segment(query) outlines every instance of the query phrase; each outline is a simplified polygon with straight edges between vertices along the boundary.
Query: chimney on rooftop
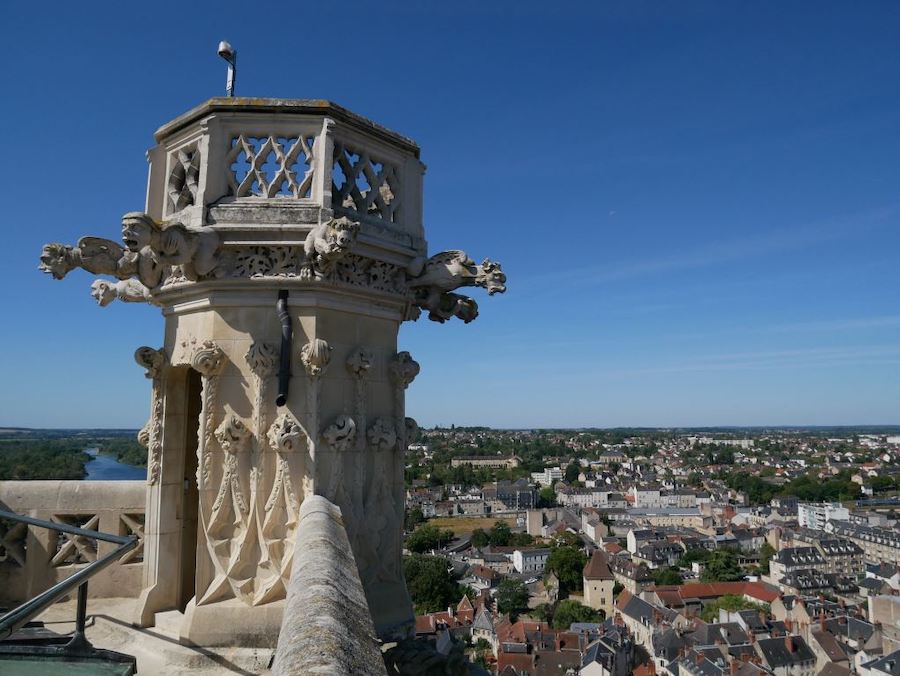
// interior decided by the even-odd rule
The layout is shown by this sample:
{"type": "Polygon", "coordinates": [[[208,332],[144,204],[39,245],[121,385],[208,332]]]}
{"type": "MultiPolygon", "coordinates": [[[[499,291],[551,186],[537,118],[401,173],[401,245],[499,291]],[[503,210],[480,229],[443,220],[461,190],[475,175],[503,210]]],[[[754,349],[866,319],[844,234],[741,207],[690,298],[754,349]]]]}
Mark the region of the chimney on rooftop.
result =
{"type": "Polygon", "coordinates": [[[789,635],[785,637],[785,646],[789,653],[793,653],[797,651],[797,647],[793,636],[789,635]]]}
{"type": "Polygon", "coordinates": [[[702,652],[698,651],[695,654],[695,662],[698,666],[702,664],[704,660],[704,656],[702,652]]]}
{"type": "Polygon", "coordinates": [[[730,663],[730,672],[731,676],[735,676],[737,674],[739,667],[739,662],[736,660],[732,659],[730,663]]]}

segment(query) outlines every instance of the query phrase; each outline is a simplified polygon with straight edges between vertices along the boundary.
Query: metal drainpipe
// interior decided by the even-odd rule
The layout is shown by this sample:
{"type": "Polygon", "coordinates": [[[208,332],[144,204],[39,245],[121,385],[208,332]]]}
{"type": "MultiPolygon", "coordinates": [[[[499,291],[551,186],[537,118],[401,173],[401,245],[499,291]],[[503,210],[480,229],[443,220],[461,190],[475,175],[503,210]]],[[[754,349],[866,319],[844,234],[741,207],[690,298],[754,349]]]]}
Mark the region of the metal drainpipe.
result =
{"type": "Polygon", "coordinates": [[[281,323],[282,335],[280,354],[280,364],[278,378],[278,392],[275,404],[279,407],[286,405],[289,387],[291,366],[292,332],[292,324],[287,304],[288,290],[279,290],[276,310],[281,323]]]}

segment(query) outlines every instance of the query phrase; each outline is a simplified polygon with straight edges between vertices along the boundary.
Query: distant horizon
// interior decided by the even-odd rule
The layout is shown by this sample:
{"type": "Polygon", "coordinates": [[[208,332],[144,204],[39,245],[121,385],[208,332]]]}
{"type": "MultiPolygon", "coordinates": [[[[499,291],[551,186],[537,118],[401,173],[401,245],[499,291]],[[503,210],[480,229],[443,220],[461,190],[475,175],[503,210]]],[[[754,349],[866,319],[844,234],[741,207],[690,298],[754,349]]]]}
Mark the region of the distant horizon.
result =
{"type": "MultiPolygon", "coordinates": [[[[878,430],[900,431],[900,423],[879,425],[865,424],[858,425],[850,424],[820,425],[723,425],[701,426],[649,426],[643,425],[633,426],[629,425],[617,426],[538,426],[510,427],[479,424],[451,424],[421,425],[420,428],[426,430],[434,429],[469,428],[480,428],[501,431],[606,431],[627,430],[703,432],[742,430],[780,431],[825,430],[878,430]]],[[[30,427],[0,425],[0,433],[7,431],[20,431],[39,432],[43,431],[60,432],[135,432],[141,429],[136,427],[30,427]]]]}

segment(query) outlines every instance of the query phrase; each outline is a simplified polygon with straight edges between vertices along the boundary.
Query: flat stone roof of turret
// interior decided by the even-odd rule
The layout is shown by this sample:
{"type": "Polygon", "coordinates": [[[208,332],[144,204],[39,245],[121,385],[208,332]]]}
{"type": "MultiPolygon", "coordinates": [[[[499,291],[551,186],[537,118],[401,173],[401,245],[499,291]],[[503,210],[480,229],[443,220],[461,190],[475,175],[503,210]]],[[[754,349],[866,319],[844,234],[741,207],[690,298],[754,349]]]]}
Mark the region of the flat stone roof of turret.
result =
{"type": "Polygon", "coordinates": [[[400,146],[418,158],[420,149],[415,141],[386,128],[333,102],[320,99],[294,99],[239,97],[213,97],[160,127],[154,134],[157,143],[199,119],[216,112],[255,113],[275,115],[311,114],[328,116],[357,128],[361,132],[375,136],[389,143],[400,146]]]}

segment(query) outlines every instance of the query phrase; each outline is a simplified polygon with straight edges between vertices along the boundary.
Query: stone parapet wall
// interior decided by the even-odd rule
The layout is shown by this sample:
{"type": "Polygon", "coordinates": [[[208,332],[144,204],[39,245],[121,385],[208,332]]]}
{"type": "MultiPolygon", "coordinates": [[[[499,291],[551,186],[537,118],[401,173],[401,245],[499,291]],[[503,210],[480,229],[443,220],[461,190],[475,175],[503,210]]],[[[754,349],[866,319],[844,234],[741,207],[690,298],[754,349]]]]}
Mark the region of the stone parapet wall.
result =
{"type": "MultiPolygon", "coordinates": [[[[136,534],[143,540],[146,486],[144,481],[0,481],[0,509],[37,518],[118,535],[136,534]]],[[[116,544],[60,533],[39,527],[0,521],[0,603],[15,603],[31,598],[115,549],[116,544]]],[[[138,597],[142,588],[143,548],[143,542],[137,548],[92,578],[88,586],[90,597],[138,597]]]]}
{"type": "Polygon", "coordinates": [[[305,500],[300,511],[297,538],[285,613],[280,632],[273,674],[283,676],[318,673],[339,674],[380,675],[386,672],[371,616],[339,508],[323,497],[313,495],[305,500]]]}

